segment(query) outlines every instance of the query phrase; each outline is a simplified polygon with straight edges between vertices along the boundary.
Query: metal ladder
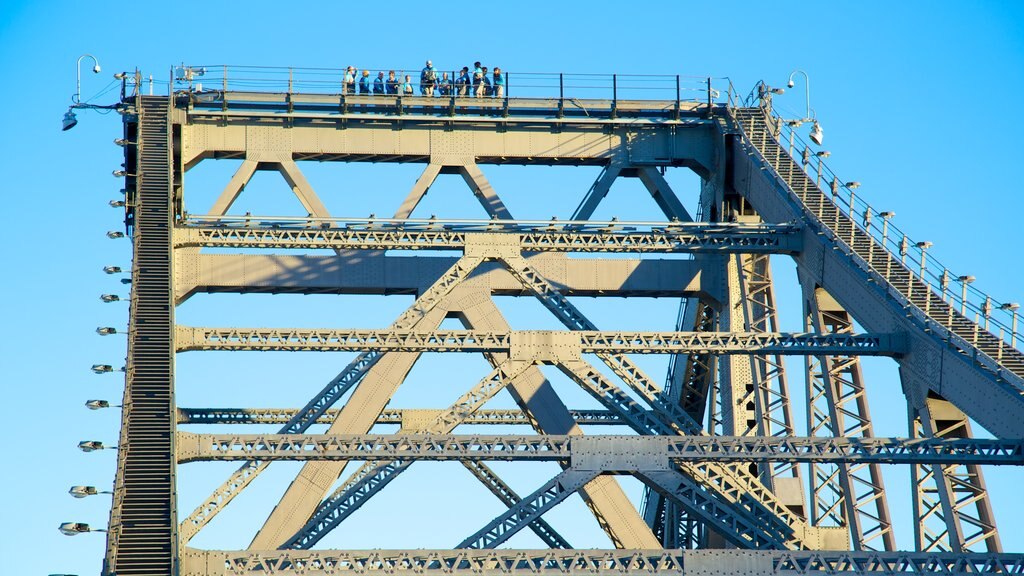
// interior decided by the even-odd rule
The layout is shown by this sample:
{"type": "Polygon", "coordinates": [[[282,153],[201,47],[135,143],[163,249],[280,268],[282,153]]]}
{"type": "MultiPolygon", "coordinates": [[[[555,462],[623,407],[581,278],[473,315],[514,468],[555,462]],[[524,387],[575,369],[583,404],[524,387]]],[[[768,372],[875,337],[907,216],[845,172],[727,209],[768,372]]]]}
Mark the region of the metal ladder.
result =
{"type": "Polygon", "coordinates": [[[165,97],[139,97],[136,108],[139,115],[137,142],[138,162],[135,168],[138,182],[133,243],[132,294],[121,439],[108,537],[108,550],[103,573],[120,575],[176,575],[177,552],[176,536],[174,431],[175,427],[173,389],[173,299],[171,267],[171,165],[169,153],[169,99],[165,97]]]}
{"type": "MultiPolygon", "coordinates": [[[[936,323],[944,327],[958,338],[950,340],[950,344],[958,348],[961,353],[971,356],[973,348],[987,356],[999,367],[1024,380],[1024,354],[1007,344],[976,322],[966,317],[936,293],[894,255],[884,248],[844,213],[819,189],[815,183],[774,137],[763,111],[759,108],[743,108],[734,111],[736,122],[767,163],[774,168],[791,190],[824,227],[845,243],[915,307],[936,323]]],[[[992,367],[979,362],[982,367],[994,371],[992,367]]]]}

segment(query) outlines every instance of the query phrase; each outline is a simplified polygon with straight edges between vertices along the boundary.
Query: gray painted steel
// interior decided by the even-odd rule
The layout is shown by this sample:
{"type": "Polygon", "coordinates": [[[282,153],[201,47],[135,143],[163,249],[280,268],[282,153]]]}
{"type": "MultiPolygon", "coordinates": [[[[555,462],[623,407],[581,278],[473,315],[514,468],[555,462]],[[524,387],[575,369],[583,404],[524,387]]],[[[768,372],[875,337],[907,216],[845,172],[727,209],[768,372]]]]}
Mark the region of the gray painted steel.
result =
{"type": "Polygon", "coordinates": [[[1021,465],[1024,421],[1024,354],[988,330],[990,298],[974,320],[923,275],[873,233],[868,209],[863,225],[840,206],[838,182],[823,189],[820,172],[787,151],[765,87],[755,107],[741,107],[731,86],[719,99],[707,80],[707,101],[428,98],[296,93],[242,92],[228,86],[226,66],[221,90],[125,98],[126,215],[134,245],[126,388],[105,574],[217,575],[412,571],[481,574],[537,573],[851,573],[1024,571],[1022,555],[1003,554],[979,464],[1021,465]],[[451,551],[306,551],[416,460],[458,460],[508,508],[451,551]],[[359,351],[359,355],[301,409],[175,407],[173,353],[192,350],[359,351]],[[174,325],[174,306],[203,292],[416,295],[416,302],[387,329],[196,328],[174,325]],[[425,169],[391,219],[334,218],[301,170],[302,161],[424,163],[425,169]],[[600,166],[603,170],[569,221],[516,221],[480,167],[492,164],[600,166]],[[308,461],[245,552],[200,551],[187,546],[190,539],[277,459],[308,461]],[[392,396],[422,352],[481,352],[493,369],[446,410],[386,409],[392,396]],[[569,300],[568,296],[685,297],[675,332],[601,331],[569,300]],[[858,355],[889,355],[898,363],[908,401],[912,439],[873,438],[858,355]],[[546,510],[579,493],[618,551],[491,551],[527,526],[554,548],[570,543],[541,517],[546,510]],[[912,465],[916,553],[896,552],[878,463],[912,465]],[[309,217],[226,215],[258,170],[276,170],[309,217]],[[459,174],[492,220],[410,219],[439,174],[459,174]],[[176,511],[176,463],[241,459],[243,465],[183,520],[176,511]],[[769,254],[793,256],[804,290],[808,334],[778,332],[769,254]],[[599,222],[589,220],[618,178],[637,178],[666,217],[664,222],[599,222]],[[212,158],[243,161],[205,216],[185,213],[184,173],[212,158]],[[500,295],[536,297],[567,331],[512,331],[491,298],[500,295]],[[812,439],[795,437],[782,355],[807,356],[812,439]],[[485,460],[554,460],[563,471],[522,497],[485,465],[485,460]],[[536,366],[552,364],[603,406],[597,411],[569,411],[536,366]],[[689,167],[703,179],[695,223],[659,168],[689,167]],[[200,434],[176,431],[176,424],[280,424],[278,434],[200,434]],[[458,425],[529,424],[535,436],[450,436],[458,425]],[[645,373],[626,353],[673,354],[665,388],[645,373]],[[647,486],[642,516],[614,479],[631,473],[647,486]],[[626,425],[632,435],[583,437],[579,424],[626,425]],[[488,411],[484,403],[507,388],[520,408],[488,411]],[[400,436],[367,436],[376,423],[401,424],[400,436]],[[968,417],[998,439],[973,440],[968,417]],[[800,466],[810,463],[812,495],[804,496],[800,466]],[[439,330],[445,316],[461,319],[466,330],[439,330]],[[345,479],[345,463],[353,458],[365,464],[345,479]],[[307,434],[314,423],[329,423],[327,435],[307,434]],[[583,359],[595,355],[614,377],[583,359]],[[868,333],[852,334],[854,320],[868,333]]]}

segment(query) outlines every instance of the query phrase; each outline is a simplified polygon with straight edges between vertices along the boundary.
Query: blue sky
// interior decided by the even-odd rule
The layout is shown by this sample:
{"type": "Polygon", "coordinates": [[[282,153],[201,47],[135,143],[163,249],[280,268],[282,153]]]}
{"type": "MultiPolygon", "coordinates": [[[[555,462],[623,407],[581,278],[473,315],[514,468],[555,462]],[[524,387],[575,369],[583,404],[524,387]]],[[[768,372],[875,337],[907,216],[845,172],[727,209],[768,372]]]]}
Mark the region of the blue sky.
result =
{"type": "MultiPolygon", "coordinates": [[[[194,12],[174,11],[166,4],[140,3],[129,8],[66,2],[4,4],[0,10],[0,42],[5,104],[0,152],[6,225],[13,229],[0,253],[5,274],[0,314],[9,342],[0,348],[10,436],[8,464],[0,475],[0,541],[5,573],[97,573],[104,546],[99,535],[64,538],[55,529],[65,519],[105,526],[108,502],[103,496],[77,502],[65,493],[70,484],[110,485],[114,453],[81,454],[74,446],[81,439],[117,440],[117,411],[89,412],[81,404],[88,398],[120,399],[119,378],[90,374],[88,366],[100,362],[121,365],[124,337],[97,337],[95,326],[126,326],[126,305],[99,303],[99,293],[126,293],[101,267],[129,264],[130,245],[103,235],[119,226],[118,213],[106,206],[121,186],[110,174],[123,161],[113,139],[120,136],[120,116],[81,112],[77,128],[62,134],[59,121],[74,90],[76,57],[87,52],[100,58],[102,74],[83,73],[83,99],[106,89],[113,72],[138,68],[163,80],[174,62],[323,67],[416,68],[428,57],[444,70],[479,61],[511,71],[682,74],[728,76],[743,95],[760,79],[781,86],[795,67],[810,73],[813,105],[825,131],[831,166],[845,179],[864,183],[858,194],[880,210],[895,210],[897,224],[917,239],[933,241],[932,255],[958,274],[974,274],[978,287],[1004,302],[1024,299],[1018,243],[1022,193],[1018,141],[1024,122],[1014,109],[1024,89],[1024,4],[1017,2],[862,2],[820,3],[666,2],[558,4],[546,3],[391,3],[383,11],[370,4],[290,7],[277,2],[211,3],[194,12]]],[[[323,544],[338,547],[441,547],[453,545],[498,513],[497,503],[460,470],[423,464],[393,484],[387,498],[370,504],[323,544]],[[400,526],[394,519],[412,509],[400,526]]],[[[299,406],[345,363],[348,354],[198,356],[178,360],[181,405],[299,406]]],[[[410,302],[405,298],[199,297],[179,309],[180,322],[213,325],[385,326],[410,302]]],[[[418,175],[417,167],[311,166],[306,173],[336,216],[389,213],[418,175]]],[[[584,169],[484,169],[518,217],[568,216],[595,174],[584,169]]],[[[243,547],[295,467],[278,466],[194,542],[202,547],[243,547]]],[[[487,371],[481,358],[430,358],[419,363],[394,406],[411,406],[437,395],[452,399],[487,371]]],[[[577,303],[600,327],[670,328],[677,303],[667,300],[631,303],[585,300],[577,303]]],[[[896,367],[881,360],[865,363],[879,435],[906,435],[896,367]]],[[[1018,471],[987,470],[1006,550],[1024,550],[1018,471]]],[[[234,167],[209,163],[188,174],[186,200],[192,212],[204,212],[234,167]]],[[[480,216],[479,209],[458,183],[448,181],[433,187],[419,215],[480,216]]],[[[194,464],[183,467],[180,506],[183,515],[235,466],[194,464]]],[[[568,501],[550,518],[578,547],[603,546],[602,536],[581,505],[568,501]]],[[[240,211],[294,210],[277,180],[262,174],[239,202],[240,211]]],[[[619,183],[595,217],[653,218],[655,208],[631,201],[635,183],[619,183]]],[[[797,294],[791,264],[780,258],[776,269],[786,329],[798,330],[797,294]]],[[[910,547],[905,478],[892,472],[889,489],[902,547],[910,547]]],[[[501,301],[515,328],[554,327],[534,303],[501,301]]],[[[539,465],[527,473],[509,473],[512,484],[526,494],[555,472],[539,465]]],[[[691,175],[669,173],[684,203],[693,208],[697,187],[691,175]]],[[[801,85],[776,101],[784,113],[803,111],[801,85]]],[[[800,362],[790,363],[794,398],[798,399],[800,362]]],[[[643,365],[659,376],[664,366],[646,358],[643,365]]],[[[565,395],[583,406],[589,399],[566,388],[565,395]]],[[[511,545],[536,546],[525,534],[511,545]]],[[[113,91],[95,101],[113,102],[113,91]]]]}

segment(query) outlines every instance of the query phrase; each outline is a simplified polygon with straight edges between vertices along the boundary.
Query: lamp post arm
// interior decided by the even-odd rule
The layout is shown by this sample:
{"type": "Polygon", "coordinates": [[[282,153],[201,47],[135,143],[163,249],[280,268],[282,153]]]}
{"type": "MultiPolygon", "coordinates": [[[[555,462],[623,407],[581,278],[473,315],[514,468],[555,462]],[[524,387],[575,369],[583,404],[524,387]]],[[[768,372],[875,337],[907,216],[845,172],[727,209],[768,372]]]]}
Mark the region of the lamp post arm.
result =
{"type": "Polygon", "coordinates": [[[813,119],[811,108],[809,104],[810,100],[810,83],[808,74],[805,71],[797,69],[790,73],[788,83],[793,84],[793,77],[798,73],[803,75],[805,82],[805,91],[806,115],[804,121],[813,119]]]}
{"type": "Polygon", "coordinates": [[[77,77],[76,86],[76,92],[73,97],[73,102],[76,104],[80,103],[81,70],[80,66],[83,59],[87,57],[92,59],[96,67],[98,67],[99,63],[96,57],[90,54],[84,54],[78,58],[76,66],[77,77]]]}

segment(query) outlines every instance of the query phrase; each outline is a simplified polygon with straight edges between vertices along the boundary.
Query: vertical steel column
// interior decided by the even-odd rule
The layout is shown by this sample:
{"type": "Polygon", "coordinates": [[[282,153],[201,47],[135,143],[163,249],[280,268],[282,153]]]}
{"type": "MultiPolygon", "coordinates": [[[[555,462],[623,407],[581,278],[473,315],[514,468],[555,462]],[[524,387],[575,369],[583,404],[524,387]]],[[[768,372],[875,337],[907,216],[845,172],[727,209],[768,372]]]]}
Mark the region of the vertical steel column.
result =
{"type": "MultiPolygon", "coordinates": [[[[880,466],[876,464],[836,465],[815,463],[810,465],[811,481],[811,504],[810,519],[817,524],[844,526],[849,528],[854,550],[895,550],[895,541],[880,466]]],[[[856,356],[806,356],[808,433],[812,436],[872,437],[873,431],[859,360],[856,356]]],[[[820,334],[852,333],[854,324],[848,312],[809,279],[802,276],[805,312],[805,329],[820,334]]]]}
{"type": "MultiPolygon", "coordinates": [[[[1001,552],[1002,548],[981,468],[976,465],[913,465],[911,471],[913,495],[915,549],[928,552],[1001,552]]],[[[922,400],[911,401],[909,409],[911,437],[972,438],[970,422],[962,412],[949,402],[933,393],[922,400]]]]}

